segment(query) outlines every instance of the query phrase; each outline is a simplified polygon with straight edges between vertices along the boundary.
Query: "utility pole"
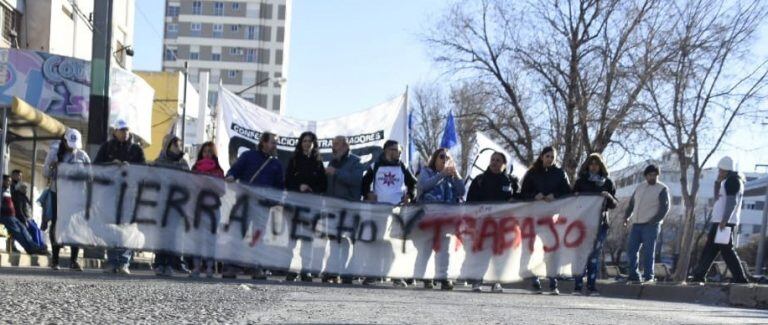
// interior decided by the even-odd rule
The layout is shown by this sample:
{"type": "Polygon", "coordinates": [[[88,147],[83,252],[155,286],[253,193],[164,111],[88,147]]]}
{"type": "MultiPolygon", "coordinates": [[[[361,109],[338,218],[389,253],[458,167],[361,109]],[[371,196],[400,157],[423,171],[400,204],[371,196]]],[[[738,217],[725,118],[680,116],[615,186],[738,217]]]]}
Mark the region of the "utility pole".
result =
{"type": "Polygon", "coordinates": [[[184,76],[182,108],[181,129],[181,135],[182,150],[183,152],[186,144],[186,129],[187,95],[188,71],[189,64],[188,66],[188,61],[184,61],[184,76]]]}
{"type": "Polygon", "coordinates": [[[89,104],[88,137],[88,151],[91,157],[95,157],[98,147],[107,140],[109,127],[109,94],[110,84],[111,46],[113,0],[94,0],[92,49],[91,72],[91,88],[89,104]]]}

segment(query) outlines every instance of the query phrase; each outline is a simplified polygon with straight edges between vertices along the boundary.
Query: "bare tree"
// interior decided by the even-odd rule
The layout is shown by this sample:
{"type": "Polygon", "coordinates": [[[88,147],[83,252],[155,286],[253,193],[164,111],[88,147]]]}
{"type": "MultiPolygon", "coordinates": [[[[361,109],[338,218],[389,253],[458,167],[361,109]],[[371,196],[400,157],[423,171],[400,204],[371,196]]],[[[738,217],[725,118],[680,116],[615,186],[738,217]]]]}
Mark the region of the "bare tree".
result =
{"type": "Polygon", "coordinates": [[[434,59],[455,73],[464,73],[494,85],[498,105],[479,115],[486,129],[491,131],[525,164],[532,164],[539,146],[553,144],[559,149],[565,170],[572,176],[586,153],[605,151],[615,137],[637,131],[647,120],[637,104],[638,97],[647,82],[669,58],[664,53],[664,40],[657,32],[662,23],[658,16],[662,0],[621,1],[617,0],[551,0],[533,3],[493,0],[483,0],[478,2],[455,4],[426,39],[434,50],[434,59]]]}
{"type": "Polygon", "coordinates": [[[433,152],[439,148],[444,125],[444,114],[447,110],[446,103],[440,90],[437,86],[422,85],[414,88],[412,92],[410,107],[413,112],[414,116],[413,140],[415,148],[423,164],[428,159],[433,152]]]}
{"type": "Polygon", "coordinates": [[[451,108],[454,114],[457,126],[457,132],[461,146],[460,150],[460,154],[458,158],[460,170],[466,173],[468,169],[469,160],[473,158],[470,155],[474,146],[476,133],[482,129],[481,115],[487,110],[489,103],[492,103],[492,94],[483,84],[468,82],[464,82],[452,89],[450,95],[451,108]]]}
{"type": "Polygon", "coordinates": [[[676,281],[685,281],[689,270],[695,221],[697,199],[702,171],[720,146],[734,120],[754,106],[765,86],[768,67],[765,60],[753,65],[747,57],[753,37],[766,16],[766,3],[758,0],[725,3],[715,0],[692,0],[681,3],[673,2],[663,19],[670,24],[665,34],[670,41],[670,53],[673,59],[644,87],[646,107],[656,127],[647,129],[647,134],[669,151],[675,154],[680,170],[680,183],[685,210],[679,260],[674,277],[676,281]]]}

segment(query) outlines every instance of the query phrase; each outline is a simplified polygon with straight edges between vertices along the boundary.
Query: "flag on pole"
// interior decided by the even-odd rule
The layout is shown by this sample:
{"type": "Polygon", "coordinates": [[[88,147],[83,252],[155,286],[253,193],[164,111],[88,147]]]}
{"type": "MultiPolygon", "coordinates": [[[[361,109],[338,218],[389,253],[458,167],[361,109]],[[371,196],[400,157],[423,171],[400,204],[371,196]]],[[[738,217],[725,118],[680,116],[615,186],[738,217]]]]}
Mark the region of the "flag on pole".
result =
{"type": "Polygon", "coordinates": [[[454,119],[452,112],[449,112],[443,134],[440,147],[450,149],[458,144],[458,136],[456,130],[454,119]]]}

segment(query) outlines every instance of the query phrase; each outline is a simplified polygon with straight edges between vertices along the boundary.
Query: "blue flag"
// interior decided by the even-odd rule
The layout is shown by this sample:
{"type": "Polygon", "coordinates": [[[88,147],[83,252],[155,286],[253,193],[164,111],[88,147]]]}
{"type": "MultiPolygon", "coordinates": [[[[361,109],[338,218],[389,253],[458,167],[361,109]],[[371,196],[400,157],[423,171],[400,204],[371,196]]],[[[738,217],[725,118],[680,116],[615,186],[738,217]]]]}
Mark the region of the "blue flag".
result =
{"type": "Polygon", "coordinates": [[[456,130],[454,119],[452,112],[449,112],[443,134],[440,147],[449,149],[453,147],[458,144],[458,136],[456,130]]]}

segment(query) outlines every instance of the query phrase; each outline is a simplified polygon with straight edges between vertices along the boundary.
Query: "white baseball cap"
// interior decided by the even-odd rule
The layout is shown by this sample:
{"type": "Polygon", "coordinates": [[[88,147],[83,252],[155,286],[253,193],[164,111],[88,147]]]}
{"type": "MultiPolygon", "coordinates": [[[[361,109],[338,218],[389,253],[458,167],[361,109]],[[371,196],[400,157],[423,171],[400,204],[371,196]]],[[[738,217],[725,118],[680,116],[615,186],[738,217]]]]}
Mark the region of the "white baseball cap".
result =
{"type": "Polygon", "coordinates": [[[116,130],[129,129],[129,125],[127,121],[126,120],[122,118],[118,118],[115,122],[113,126],[114,129],[116,130]]]}
{"type": "Polygon", "coordinates": [[[81,149],[82,149],[82,137],[81,133],[76,129],[70,128],[66,130],[65,136],[65,140],[67,144],[70,148],[81,149]]]}
{"type": "Polygon", "coordinates": [[[735,162],[732,158],[728,156],[724,156],[719,162],[718,164],[718,168],[722,170],[731,171],[736,171],[736,166],[735,162]]]}

